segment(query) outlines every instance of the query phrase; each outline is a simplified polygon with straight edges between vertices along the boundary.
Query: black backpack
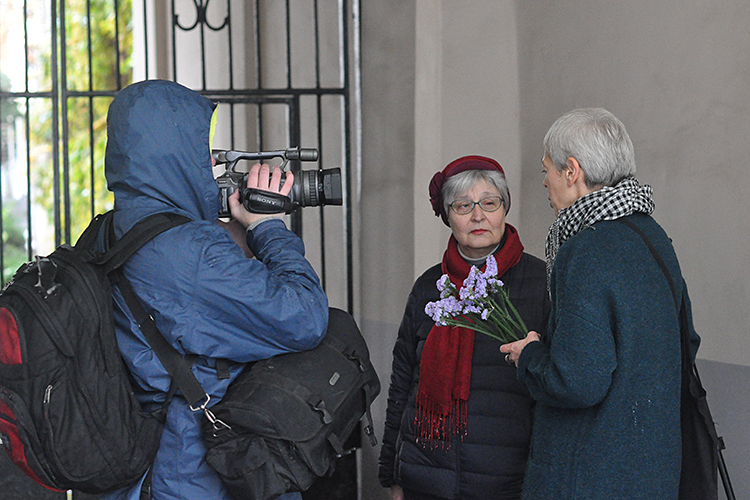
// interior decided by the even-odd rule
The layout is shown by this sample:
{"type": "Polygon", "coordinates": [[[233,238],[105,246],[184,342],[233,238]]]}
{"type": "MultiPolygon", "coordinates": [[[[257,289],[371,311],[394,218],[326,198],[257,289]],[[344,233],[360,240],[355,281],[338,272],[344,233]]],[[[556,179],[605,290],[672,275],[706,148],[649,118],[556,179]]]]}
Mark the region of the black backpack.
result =
{"type": "Polygon", "coordinates": [[[12,280],[0,294],[0,437],[11,460],[36,482],[50,489],[63,490],[73,489],[94,494],[125,486],[139,480],[151,464],[158,448],[162,424],[154,415],[143,412],[133,393],[117,344],[113,322],[112,279],[127,258],[156,235],[190,219],[174,214],[157,214],[140,222],[103,255],[93,250],[94,240],[101,229],[111,234],[112,211],[95,218],[74,247],[62,245],[47,257],[38,257],[20,267],[12,280]]]}
{"type": "Polygon", "coordinates": [[[249,365],[230,386],[224,398],[210,409],[204,428],[204,440],[208,448],[205,461],[219,473],[224,484],[236,499],[265,500],[275,498],[283,493],[307,490],[317,478],[331,474],[335,469],[336,458],[351,451],[343,446],[365,414],[369,420],[364,429],[374,447],[376,443],[369,407],[381,389],[379,379],[369,359],[369,351],[353,318],[342,310],[330,308],[328,330],[320,345],[312,350],[280,355],[249,365]]]}

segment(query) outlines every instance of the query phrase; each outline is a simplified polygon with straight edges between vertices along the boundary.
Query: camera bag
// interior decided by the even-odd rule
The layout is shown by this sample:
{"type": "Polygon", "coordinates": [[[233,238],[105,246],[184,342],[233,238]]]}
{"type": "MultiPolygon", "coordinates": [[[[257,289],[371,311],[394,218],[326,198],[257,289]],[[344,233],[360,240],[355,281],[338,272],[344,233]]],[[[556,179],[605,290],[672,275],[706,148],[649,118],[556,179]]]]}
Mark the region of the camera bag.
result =
{"type": "Polygon", "coordinates": [[[94,494],[125,486],[139,480],[151,464],[158,448],[162,424],[154,415],[143,412],[131,388],[128,372],[122,361],[116,340],[113,315],[112,284],[119,276],[120,286],[127,281],[118,270],[135,251],[159,233],[190,220],[175,214],[156,214],[140,222],[103,254],[93,250],[97,235],[102,227],[110,242],[112,238],[112,211],[94,218],[74,246],[62,245],[47,257],[39,257],[21,266],[0,294],[0,439],[12,461],[36,482],[50,489],[61,491],[72,489],[94,494]]]}
{"type": "Polygon", "coordinates": [[[353,318],[342,310],[330,308],[328,330],[320,344],[312,350],[280,355],[249,365],[230,385],[224,398],[209,410],[215,418],[206,420],[204,428],[204,440],[208,448],[206,462],[217,471],[223,482],[235,499],[268,500],[288,492],[306,491],[317,478],[334,473],[336,458],[352,451],[343,448],[365,414],[368,421],[364,428],[372,445],[376,445],[369,406],[380,391],[380,381],[370,361],[368,348],[353,318]]]}

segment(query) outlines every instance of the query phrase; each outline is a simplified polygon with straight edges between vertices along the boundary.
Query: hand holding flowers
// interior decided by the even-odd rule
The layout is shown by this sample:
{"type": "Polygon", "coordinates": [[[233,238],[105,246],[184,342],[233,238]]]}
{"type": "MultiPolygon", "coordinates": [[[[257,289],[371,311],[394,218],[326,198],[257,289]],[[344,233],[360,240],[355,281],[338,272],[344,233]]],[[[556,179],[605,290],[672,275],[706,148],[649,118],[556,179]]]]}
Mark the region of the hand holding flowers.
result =
{"type": "Polygon", "coordinates": [[[432,318],[438,326],[455,326],[467,328],[494,338],[504,343],[513,342],[525,338],[528,331],[522,319],[511,302],[502,282],[497,277],[497,262],[493,256],[487,256],[485,272],[481,272],[473,265],[460,290],[451,282],[449,276],[445,273],[437,282],[437,287],[440,292],[440,300],[428,303],[425,309],[426,314],[432,318]]]}

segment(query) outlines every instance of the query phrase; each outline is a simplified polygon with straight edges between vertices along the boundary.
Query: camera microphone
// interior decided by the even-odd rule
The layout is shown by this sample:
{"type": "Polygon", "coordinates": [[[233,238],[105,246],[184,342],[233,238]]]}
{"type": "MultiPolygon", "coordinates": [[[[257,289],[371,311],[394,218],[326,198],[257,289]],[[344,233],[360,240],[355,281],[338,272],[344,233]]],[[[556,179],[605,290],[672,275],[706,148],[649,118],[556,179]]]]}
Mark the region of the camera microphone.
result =
{"type": "Polygon", "coordinates": [[[318,150],[314,148],[294,148],[286,150],[285,157],[289,160],[312,161],[317,161],[318,157],[318,150]]]}

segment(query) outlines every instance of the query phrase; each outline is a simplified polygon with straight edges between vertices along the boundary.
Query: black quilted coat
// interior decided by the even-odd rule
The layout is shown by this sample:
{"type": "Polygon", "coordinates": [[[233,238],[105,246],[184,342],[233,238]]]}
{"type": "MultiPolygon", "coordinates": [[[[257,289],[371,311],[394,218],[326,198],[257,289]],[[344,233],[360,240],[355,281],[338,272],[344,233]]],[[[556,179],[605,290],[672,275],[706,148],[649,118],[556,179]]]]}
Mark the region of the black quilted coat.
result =
{"type": "MultiPolygon", "coordinates": [[[[516,379],[516,369],[506,363],[499,349],[501,342],[479,333],[475,335],[468,413],[468,430],[463,439],[454,436],[448,449],[439,446],[432,450],[416,443],[414,433],[415,405],[422,347],[434,323],[424,312],[426,303],[440,299],[435,284],[442,274],[438,264],[425,272],[415,283],[409,297],[393,353],[393,365],[384,433],[380,457],[379,479],[384,488],[397,484],[404,488],[407,499],[520,499],[531,434],[534,403],[527,391],[516,379]]],[[[501,276],[511,300],[529,329],[545,334],[550,306],[546,289],[545,263],[539,259],[524,252],[519,263],[501,276]]]]}

